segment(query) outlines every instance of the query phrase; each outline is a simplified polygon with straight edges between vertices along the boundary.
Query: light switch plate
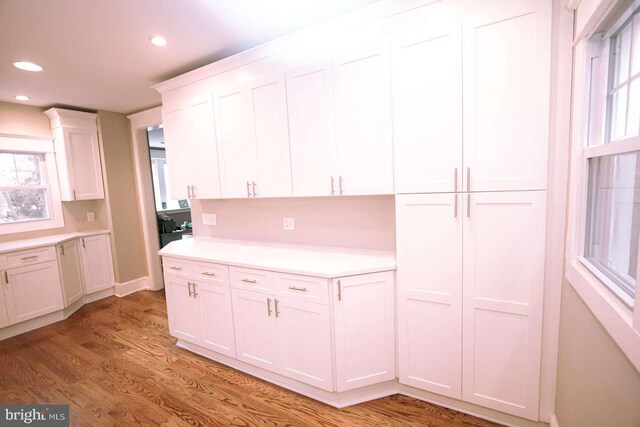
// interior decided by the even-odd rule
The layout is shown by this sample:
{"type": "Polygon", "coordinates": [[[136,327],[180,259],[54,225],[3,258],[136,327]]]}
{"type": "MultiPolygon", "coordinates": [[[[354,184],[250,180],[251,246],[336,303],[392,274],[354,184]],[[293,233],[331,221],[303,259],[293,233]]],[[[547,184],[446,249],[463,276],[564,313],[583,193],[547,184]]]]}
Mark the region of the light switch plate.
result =
{"type": "Polygon", "coordinates": [[[86,214],[87,220],[88,222],[92,222],[96,220],[95,219],[94,212],[87,212],[86,214]]]}
{"type": "Polygon", "coordinates": [[[295,222],[294,218],[285,218],[287,217],[283,218],[283,226],[284,230],[291,231],[295,230],[295,222]]]}
{"type": "Polygon", "coordinates": [[[217,222],[216,214],[212,213],[203,213],[202,216],[202,220],[204,225],[212,225],[216,226],[217,222]]]}

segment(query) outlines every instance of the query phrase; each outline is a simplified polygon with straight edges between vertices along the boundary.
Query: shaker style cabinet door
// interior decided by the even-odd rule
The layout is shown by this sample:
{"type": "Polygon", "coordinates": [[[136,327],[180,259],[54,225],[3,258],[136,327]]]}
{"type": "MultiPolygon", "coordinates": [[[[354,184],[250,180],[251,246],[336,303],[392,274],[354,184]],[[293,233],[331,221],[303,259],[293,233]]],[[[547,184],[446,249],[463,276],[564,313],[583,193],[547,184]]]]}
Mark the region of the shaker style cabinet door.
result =
{"type": "Polygon", "coordinates": [[[193,295],[191,287],[188,279],[181,278],[164,275],[167,298],[167,308],[170,332],[172,336],[193,343],[198,343],[202,335],[202,321],[200,309],[200,303],[193,295]]]}
{"type": "Polygon", "coordinates": [[[318,64],[308,65],[288,70],[286,78],[288,106],[293,196],[323,196],[335,194],[338,188],[335,173],[335,116],[331,62],[324,62],[318,64]]]}
{"type": "Polygon", "coordinates": [[[524,191],[519,192],[490,192],[465,195],[465,208],[471,208],[464,218],[463,245],[464,249],[463,292],[463,399],[469,402],[537,421],[539,395],[544,267],[546,191],[524,191]]]}
{"type": "Polygon", "coordinates": [[[109,238],[107,235],[95,235],[93,236],[80,238],[82,266],[86,294],[106,289],[114,286],[114,276],[109,238]]]}
{"type": "Polygon", "coordinates": [[[96,129],[64,128],[63,133],[66,146],[67,162],[67,170],[72,191],[74,192],[72,200],[91,200],[104,198],[104,191],[102,175],[101,159],[96,129]]]}
{"type": "Polygon", "coordinates": [[[463,194],[400,195],[396,197],[397,246],[399,376],[401,383],[457,399],[461,399],[462,327],[462,277],[463,194]]]}
{"type": "Polygon", "coordinates": [[[65,306],[66,307],[73,303],[84,295],[84,283],[82,268],[82,263],[78,245],[80,240],[74,239],[57,246],[59,268],[61,273],[65,306]]]}
{"type": "Polygon", "coordinates": [[[181,200],[189,198],[188,186],[193,185],[190,174],[193,173],[193,154],[190,149],[189,142],[190,141],[188,111],[186,108],[172,108],[162,107],[163,125],[167,163],[167,167],[169,178],[169,198],[173,200],[181,200]]]}
{"type": "Polygon", "coordinates": [[[395,156],[395,193],[443,192],[461,191],[462,165],[462,54],[461,23],[448,21],[446,17],[436,14],[431,22],[426,22],[419,32],[414,31],[396,38],[392,48],[393,78],[393,132],[395,156]]]}
{"type": "Polygon", "coordinates": [[[531,0],[516,0],[491,7],[465,21],[463,30],[464,50],[464,168],[464,187],[466,191],[489,191],[534,190],[546,188],[549,121],[551,1],[531,0]]]}
{"type": "Polygon", "coordinates": [[[233,358],[236,357],[234,332],[231,295],[231,291],[229,286],[197,282],[195,286],[195,299],[198,300],[202,317],[201,321],[202,327],[202,336],[201,345],[206,348],[233,358]]]}
{"type": "Polygon", "coordinates": [[[214,110],[211,95],[207,95],[190,103],[188,107],[188,125],[191,133],[187,153],[190,159],[189,165],[183,165],[192,176],[189,184],[194,186],[192,197],[203,199],[212,199],[220,197],[220,180],[218,166],[218,157],[214,121],[214,110]],[[193,166],[195,163],[195,171],[193,166]]]}

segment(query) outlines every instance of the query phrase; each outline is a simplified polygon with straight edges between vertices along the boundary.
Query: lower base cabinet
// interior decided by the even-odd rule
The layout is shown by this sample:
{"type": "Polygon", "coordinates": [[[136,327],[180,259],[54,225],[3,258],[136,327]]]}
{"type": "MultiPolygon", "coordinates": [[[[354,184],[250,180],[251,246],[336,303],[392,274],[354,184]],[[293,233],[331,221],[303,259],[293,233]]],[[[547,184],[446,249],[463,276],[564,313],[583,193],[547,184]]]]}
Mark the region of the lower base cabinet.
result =
{"type": "Polygon", "coordinates": [[[115,285],[114,275],[112,263],[111,248],[108,236],[103,234],[80,238],[82,266],[83,268],[85,292],[88,294],[109,288],[115,285]]]}
{"type": "Polygon", "coordinates": [[[64,306],[67,307],[79,299],[84,295],[84,282],[81,257],[78,240],[75,239],[62,243],[57,246],[58,257],[58,261],[62,279],[64,300],[64,306]]]}

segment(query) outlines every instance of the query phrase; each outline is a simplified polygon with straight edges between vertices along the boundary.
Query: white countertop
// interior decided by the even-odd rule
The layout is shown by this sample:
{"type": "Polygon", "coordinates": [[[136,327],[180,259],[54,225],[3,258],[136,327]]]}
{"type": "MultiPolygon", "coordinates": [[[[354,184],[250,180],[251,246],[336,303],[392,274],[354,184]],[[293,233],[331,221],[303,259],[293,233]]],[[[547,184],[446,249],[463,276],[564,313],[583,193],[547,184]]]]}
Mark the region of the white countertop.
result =
{"type": "Polygon", "coordinates": [[[314,246],[211,238],[205,237],[196,237],[189,239],[185,239],[171,242],[158,253],[162,256],[212,262],[234,266],[260,269],[325,278],[330,278],[384,271],[396,269],[395,252],[366,250],[332,247],[314,246]]]}
{"type": "Polygon", "coordinates": [[[13,241],[10,242],[0,243],[0,253],[4,253],[19,250],[35,248],[39,247],[56,245],[63,242],[77,238],[86,237],[101,234],[109,234],[110,230],[95,230],[93,231],[69,233],[47,236],[39,238],[13,241]]]}

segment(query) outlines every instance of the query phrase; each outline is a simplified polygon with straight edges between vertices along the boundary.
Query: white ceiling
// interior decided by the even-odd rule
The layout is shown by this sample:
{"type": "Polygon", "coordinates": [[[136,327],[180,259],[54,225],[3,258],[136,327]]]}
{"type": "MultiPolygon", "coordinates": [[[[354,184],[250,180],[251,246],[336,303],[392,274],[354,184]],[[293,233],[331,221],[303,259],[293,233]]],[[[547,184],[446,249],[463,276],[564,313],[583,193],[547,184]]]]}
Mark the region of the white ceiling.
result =
{"type": "Polygon", "coordinates": [[[136,112],[160,104],[160,97],[152,85],[294,31],[345,13],[377,0],[0,0],[0,100],[16,103],[15,95],[23,94],[32,97],[28,104],[42,107],[61,106],[128,113],[136,112]],[[34,62],[46,68],[42,73],[20,71],[12,66],[12,62],[20,60],[34,62]],[[162,48],[149,44],[149,38],[158,34],[164,36],[169,44],[162,48]]]}

